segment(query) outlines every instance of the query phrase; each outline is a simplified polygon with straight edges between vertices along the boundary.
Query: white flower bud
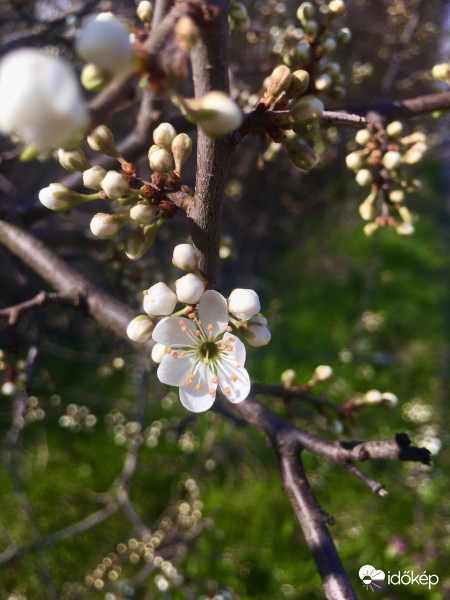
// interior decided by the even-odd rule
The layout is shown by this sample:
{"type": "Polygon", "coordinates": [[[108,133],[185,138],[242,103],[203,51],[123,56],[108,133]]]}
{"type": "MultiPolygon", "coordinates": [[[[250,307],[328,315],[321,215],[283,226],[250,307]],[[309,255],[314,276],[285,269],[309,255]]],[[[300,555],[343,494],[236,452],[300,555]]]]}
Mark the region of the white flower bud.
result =
{"type": "Polygon", "coordinates": [[[333,375],[333,371],[330,365],[320,365],[318,366],[317,366],[314,372],[313,379],[318,382],[320,382],[324,381],[328,379],[333,375]]]}
{"type": "Polygon", "coordinates": [[[292,369],[286,369],[281,375],[281,380],[284,385],[284,387],[288,388],[292,387],[296,385],[296,381],[297,373],[292,369]]]}
{"type": "Polygon", "coordinates": [[[64,149],[60,148],[58,151],[58,159],[60,163],[66,170],[71,171],[78,171],[82,172],[85,170],[90,168],[91,166],[84,153],[82,150],[65,151],[64,149]]]}
{"type": "Polygon", "coordinates": [[[360,215],[363,220],[370,221],[374,219],[375,215],[375,209],[373,201],[370,199],[366,199],[359,207],[359,211],[360,215]]]}
{"type": "Polygon", "coordinates": [[[13,382],[9,381],[5,381],[2,385],[1,387],[1,391],[2,395],[7,396],[11,396],[15,393],[16,389],[16,387],[13,382]]]}
{"type": "Polygon", "coordinates": [[[310,2],[303,2],[298,8],[296,13],[297,17],[303,24],[314,17],[315,11],[314,5],[310,2]]]}
{"type": "Polygon", "coordinates": [[[364,400],[366,404],[378,404],[381,402],[382,398],[380,391],[373,389],[375,390],[370,390],[366,392],[364,396],[364,400]]]}
{"type": "Polygon", "coordinates": [[[317,98],[313,96],[305,96],[297,101],[291,111],[290,115],[295,124],[300,124],[309,123],[317,121],[321,118],[324,108],[323,103],[317,98]]]}
{"type": "Polygon", "coordinates": [[[364,156],[362,151],[358,150],[350,153],[346,157],[345,161],[348,168],[352,170],[356,170],[361,169],[364,163],[364,156]]]}
{"type": "Polygon", "coordinates": [[[403,155],[403,162],[407,164],[415,164],[420,162],[427,147],[420,143],[416,143],[403,155]]]}
{"type": "Polygon", "coordinates": [[[146,315],[139,315],[130,322],[127,328],[127,336],[132,340],[139,343],[144,343],[150,340],[152,336],[154,325],[153,321],[146,315]]]}
{"type": "Polygon", "coordinates": [[[330,88],[332,84],[332,79],[330,75],[326,73],[324,73],[316,77],[314,82],[315,86],[318,91],[322,91],[326,90],[330,88]]]}
{"type": "Polygon", "coordinates": [[[26,145],[33,146],[38,152],[47,152],[56,148],[69,147],[80,140],[88,124],[89,117],[86,103],[83,98],[75,75],[69,65],[60,58],[48,55],[43,51],[32,49],[21,49],[6,54],[0,62],[0,132],[9,135],[16,134],[26,145]]]}
{"type": "Polygon", "coordinates": [[[105,169],[98,165],[96,165],[83,172],[83,183],[86,188],[96,190],[101,190],[102,188],[101,184],[103,180],[107,173],[105,169]]]}
{"type": "Polygon", "coordinates": [[[129,214],[130,218],[140,224],[144,225],[149,223],[156,217],[159,212],[159,207],[148,204],[144,202],[140,202],[132,207],[129,214]]]}
{"type": "Polygon", "coordinates": [[[369,237],[373,236],[375,233],[379,228],[378,224],[374,222],[370,223],[368,223],[364,226],[363,231],[366,236],[369,237]]]}
{"type": "Polygon", "coordinates": [[[314,152],[314,150],[307,145],[301,142],[300,138],[296,137],[286,141],[284,144],[291,160],[294,165],[300,169],[309,170],[315,166],[317,162],[317,158],[314,152]]]}
{"type": "Polygon", "coordinates": [[[331,0],[331,1],[328,5],[328,10],[332,17],[335,18],[339,17],[345,14],[346,10],[346,8],[345,3],[341,0],[331,0]]]}
{"type": "Polygon", "coordinates": [[[289,87],[286,92],[286,96],[289,98],[294,98],[304,93],[307,89],[309,84],[310,78],[308,71],[300,69],[293,72],[291,76],[291,81],[289,87]]]}
{"type": "Polygon", "coordinates": [[[370,141],[372,136],[369,130],[365,129],[362,129],[357,132],[355,136],[355,140],[359,145],[364,146],[370,141]]]}
{"type": "Polygon", "coordinates": [[[133,66],[134,55],[132,47],[130,43],[129,33],[124,25],[111,13],[102,13],[82,27],[77,36],[76,45],[77,54],[86,62],[95,64],[98,67],[106,72],[115,74],[127,70],[131,70],[133,66]]]}
{"type": "Polygon", "coordinates": [[[194,119],[205,133],[211,137],[220,137],[231,131],[239,128],[242,123],[243,116],[241,111],[234,101],[225,93],[218,91],[213,91],[208,93],[203,97],[197,100],[186,101],[189,111],[189,116],[194,119]]]}
{"type": "Polygon", "coordinates": [[[184,271],[191,272],[197,269],[198,261],[198,257],[196,252],[193,246],[189,244],[179,244],[174,248],[172,261],[173,265],[180,269],[184,271]]]}
{"type": "Polygon", "coordinates": [[[110,199],[117,199],[123,196],[130,194],[130,190],[127,178],[124,174],[119,173],[116,171],[112,170],[107,172],[101,183],[102,188],[110,199]]]}
{"type": "Polygon", "coordinates": [[[403,221],[403,222],[413,224],[415,221],[414,215],[412,213],[409,208],[405,206],[398,207],[398,211],[403,221]]]}
{"type": "Polygon", "coordinates": [[[112,75],[102,70],[98,67],[92,63],[88,63],[84,65],[82,70],[80,79],[83,86],[86,90],[93,92],[97,92],[101,90],[111,81],[112,75]]]}
{"type": "Polygon", "coordinates": [[[269,330],[265,325],[255,322],[251,321],[247,323],[246,327],[241,328],[240,330],[249,345],[253,347],[260,347],[268,344],[271,338],[271,334],[269,330]]]}
{"type": "Polygon", "coordinates": [[[161,149],[155,151],[150,155],[149,162],[150,166],[152,170],[161,173],[171,173],[173,170],[173,163],[172,156],[167,150],[161,149]]]}
{"type": "Polygon", "coordinates": [[[98,213],[91,219],[90,228],[94,236],[95,236],[101,239],[112,237],[119,231],[123,223],[123,219],[120,215],[116,215],[105,213],[98,213]]]}
{"type": "Polygon", "coordinates": [[[391,408],[395,407],[398,403],[398,397],[394,394],[390,392],[383,392],[381,396],[381,400],[387,407],[391,408]]]}
{"type": "Polygon", "coordinates": [[[320,45],[320,49],[321,49],[323,54],[331,54],[335,51],[337,47],[337,43],[333,37],[327,37],[320,45]]]}
{"type": "Polygon", "coordinates": [[[400,136],[403,130],[403,126],[401,122],[399,121],[393,121],[386,126],[386,133],[391,137],[395,137],[400,136]]]}
{"type": "Polygon", "coordinates": [[[176,290],[176,294],[179,301],[186,304],[196,304],[200,300],[205,288],[203,281],[195,275],[188,273],[188,274],[179,279],[175,282],[176,290]]]}
{"type": "Polygon", "coordinates": [[[172,142],[176,136],[176,132],[173,126],[169,123],[161,123],[153,132],[153,139],[155,144],[166,150],[170,151],[171,149],[172,142]]]}
{"type": "Polygon", "coordinates": [[[400,152],[391,150],[385,153],[382,159],[382,162],[386,168],[390,170],[395,169],[399,167],[402,161],[402,157],[400,152]]]}
{"type": "Polygon", "coordinates": [[[87,142],[92,150],[105,154],[114,158],[120,158],[120,155],[114,141],[113,135],[109,128],[104,125],[100,125],[91,132],[91,133],[87,138],[87,142]]]}
{"type": "Polygon", "coordinates": [[[145,312],[150,315],[157,316],[163,316],[170,315],[173,311],[177,303],[177,297],[173,291],[163,282],[159,282],[149,288],[144,297],[143,307],[145,312]]]}
{"type": "Polygon", "coordinates": [[[174,32],[175,34],[175,42],[180,49],[186,52],[192,49],[198,41],[200,33],[198,28],[194,21],[188,16],[184,14],[176,23],[174,32]]]}
{"type": "Polygon", "coordinates": [[[242,321],[247,321],[250,319],[260,311],[260,303],[258,295],[254,290],[238,288],[232,291],[228,300],[228,305],[229,311],[242,321]]]}
{"type": "Polygon", "coordinates": [[[152,19],[153,15],[154,8],[152,3],[148,0],[141,0],[138,5],[136,12],[139,19],[144,23],[150,23],[152,19]]]}
{"type": "Polygon", "coordinates": [[[176,170],[180,172],[182,166],[186,161],[190,155],[192,150],[192,142],[190,137],[186,133],[181,133],[174,138],[171,146],[171,150],[173,155],[176,170]]]}
{"type": "Polygon", "coordinates": [[[350,29],[346,27],[343,27],[338,30],[336,34],[336,40],[338,44],[344,45],[348,44],[351,40],[352,36],[350,29]]]}
{"type": "Polygon", "coordinates": [[[167,347],[162,344],[156,342],[152,349],[151,356],[152,359],[155,363],[160,364],[165,355],[166,355],[167,347]]]}
{"type": "Polygon", "coordinates": [[[39,193],[39,201],[49,209],[58,212],[66,211],[72,207],[85,201],[87,197],[72,191],[64,185],[59,183],[51,183],[48,187],[41,189],[39,193]]]}
{"type": "Polygon", "coordinates": [[[362,169],[357,173],[355,178],[357,183],[361,186],[367,186],[371,184],[373,180],[373,177],[371,171],[367,169],[362,169]]]}
{"type": "Polygon", "coordinates": [[[450,65],[447,63],[443,63],[434,65],[431,71],[432,77],[438,81],[448,82],[450,78],[450,65]]]}
{"type": "Polygon", "coordinates": [[[291,81],[291,71],[288,67],[284,65],[280,65],[274,69],[272,73],[269,78],[268,82],[266,95],[276,98],[289,88],[291,81]]]}
{"type": "Polygon", "coordinates": [[[413,234],[415,230],[414,226],[410,223],[405,222],[400,224],[396,227],[397,234],[404,236],[408,236],[413,234]]]}
{"type": "Polygon", "coordinates": [[[397,189],[390,191],[389,196],[390,201],[394,203],[399,203],[403,202],[404,198],[404,191],[400,189],[397,189]]]}

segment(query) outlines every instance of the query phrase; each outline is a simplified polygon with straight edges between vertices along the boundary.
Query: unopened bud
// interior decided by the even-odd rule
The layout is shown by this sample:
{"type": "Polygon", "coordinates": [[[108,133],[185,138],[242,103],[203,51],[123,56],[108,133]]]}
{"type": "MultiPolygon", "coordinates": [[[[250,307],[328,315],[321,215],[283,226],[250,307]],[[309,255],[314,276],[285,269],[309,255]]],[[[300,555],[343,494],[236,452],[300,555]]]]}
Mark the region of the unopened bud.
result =
{"type": "Polygon", "coordinates": [[[382,161],[385,167],[389,170],[395,169],[399,167],[402,161],[402,157],[399,151],[388,151],[383,155],[382,161]]]}
{"type": "Polygon", "coordinates": [[[299,21],[303,24],[307,22],[308,20],[313,19],[315,14],[315,10],[314,5],[310,2],[303,2],[299,7],[296,14],[299,21]]]}
{"type": "Polygon", "coordinates": [[[250,319],[260,311],[260,303],[258,295],[254,290],[238,288],[233,290],[228,300],[228,305],[229,311],[242,321],[247,321],[250,319]]]}
{"type": "Polygon", "coordinates": [[[187,134],[181,133],[174,138],[172,142],[171,149],[173,156],[175,164],[175,169],[180,173],[182,165],[186,162],[192,151],[192,143],[191,139],[187,134]]]}
{"type": "Polygon", "coordinates": [[[332,367],[328,365],[321,365],[317,366],[314,372],[313,377],[314,381],[319,382],[321,382],[326,380],[333,376],[333,372],[332,367]]]}
{"type": "Polygon", "coordinates": [[[192,19],[188,16],[182,16],[177,22],[175,26],[175,42],[180,49],[187,52],[193,48],[199,38],[199,29],[192,19]]]}
{"type": "Polygon", "coordinates": [[[410,223],[403,222],[396,227],[396,232],[400,235],[404,236],[408,236],[414,234],[415,229],[413,225],[410,223]]]}
{"type": "Polygon", "coordinates": [[[129,217],[138,223],[144,225],[149,223],[156,217],[159,212],[159,210],[157,206],[150,205],[145,202],[140,202],[133,206],[130,210],[129,217]]]}
{"type": "Polygon", "coordinates": [[[90,228],[94,236],[103,239],[109,238],[115,236],[125,222],[122,216],[114,214],[98,213],[91,219],[90,228]]]}
{"type": "Polygon", "coordinates": [[[144,311],[148,314],[154,316],[165,316],[172,313],[177,303],[177,298],[175,293],[163,282],[159,282],[150,287],[145,294],[143,303],[144,311]]]}
{"type": "Polygon", "coordinates": [[[231,16],[233,20],[241,20],[245,19],[248,15],[248,13],[246,7],[241,3],[237,2],[233,2],[231,3],[230,12],[230,16],[231,16]]]}
{"type": "Polygon", "coordinates": [[[163,173],[172,173],[173,169],[173,163],[172,156],[167,150],[161,149],[153,152],[150,156],[149,162],[152,170],[156,172],[163,173]]]}
{"type": "Polygon", "coordinates": [[[105,154],[114,158],[120,158],[119,152],[115,144],[113,135],[109,128],[104,125],[101,125],[94,129],[87,138],[87,142],[92,150],[105,154]]]}
{"type": "Polygon", "coordinates": [[[161,364],[162,360],[167,353],[167,347],[162,344],[158,343],[155,343],[152,350],[151,355],[152,360],[157,364],[161,364]]]}
{"type": "Polygon", "coordinates": [[[39,201],[49,209],[58,212],[63,212],[77,205],[90,200],[89,196],[77,193],[71,190],[61,183],[51,183],[48,187],[41,189],[39,193],[39,201]]]}
{"type": "Polygon", "coordinates": [[[316,35],[318,31],[319,26],[317,21],[315,20],[309,20],[303,23],[303,28],[306,34],[312,38],[314,38],[316,35]]]}
{"type": "Polygon", "coordinates": [[[386,133],[391,137],[396,137],[402,134],[403,128],[403,124],[399,121],[393,121],[386,126],[386,133]]]}
{"type": "Polygon", "coordinates": [[[164,149],[160,146],[155,144],[149,148],[148,155],[148,159],[150,160],[151,155],[158,150],[164,149]]]}
{"type": "Polygon", "coordinates": [[[293,72],[291,76],[291,81],[289,87],[286,92],[287,99],[294,98],[301,95],[307,90],[310,80],[309,73],[304,70],[300,69],[293,72]]]}
{"type": "Polygon", "coordinates": [[[390,392],[386,392],[382,393],[381,398],[382,403],[386,405],[387,407],[391,408],[395,407],[398,403],[398,397],[394,394],[390,392]]]}
{"type": "Polygon", "coordinates": [[[153,244],[160,227],[164,223],[164,219],[161,218],[157,221],[145,226],[139,226],[125,243],[125,255],[131,260],[137,260],[142,257],[153,244]]]}
{"type": "Polygon", "coordinates": [[[363,231],[366,236],[369,237],[373,236],[378,229],[379,229],[379,225],[377,223],[373,222],[372,223],[368,223],[364,226],[363,231]]]}
{"type": "Polygon", "coordinates": [[[317,121],[321,118],[324,108],[323,103],[317,98],[313,96],[305,96],[297,101],[291,111],[290,115],[294,123],[297,124],[311,123],[317,121]]]}
{"type": "Polygon", "coordinates": [[[371,184],[373,180],[373,176],[370,170],[366,169],[361,169],[356,175],[355,179],[358,184],[359,185],[363,187],[371,184]]]}
{"type": "Polygon", "coordinates": [[[138,5],[136,12],[138,17],[142,22],[147,24],[151,23],[153,15],[154,9],[153,4],[148,0],[141,0],[138,5]]]}
{"type": "Polygon", "coordinates": [[[345,3],[341,0],[332,0],[328,5],[328,13],[332,18],[336,18],[341,16],[345,14],[346,10],[346,8],[345,3]]]}
{"type": "Polygon", "coordinates": [[[200,299],[205,289],[205,285],[201,279],[192,273],[188,273],[188,274],[175,281],[177,299],[182,303],[189,304],[196,304],[200,299]]]}
{"type": "Polygon", "coordinates": [[[91,92],[97,92],[101,90],[111,81],[112,75],[104,71],[92,63],[88,63],[83,67],[80,78],[81,83],[85,89],[91,92]]]}
{"type": "Polygon", "coordinates": [[[170,152],[172,143],[176,135],[175,128],[169,123],[161,123],[153,132],[153,139],[155,144],[170,152]]]}
{"type": "Polygon", "coordinates": [[[320,48],[323,54],[331,54],[335,51],[337,47],[337,43],[333,37],[327,37],[324,41],[320,43],[320,48]]]}
{"type": "Polygon", "coordinates": [[[243,116],[241,111],[234,101],[225,93],[218,91],[213,91],[208,93],[203,98],[186,100],[185,101],[188,111],[187,117],[198,123],[202,130],[209,136],[214,138],[222,136],[229,132],[239,128],[242,123],[243,116]]]}
{"type": "Polygon", "coordinates": [[[103,180],[107,173],[105,169],[98,165],[96,165],[83,172],[83,184],[86,188],[96,190],[102,189],[101,184],[103,180]]]}
{"type": "Polygon", "coordinates": [[[101,183],[102,188],[110,199],[117,199],[130,193],[130,190],[127,178],[124,174],[121,174],[114,170],[110,170],[106,174],[101,183]]]}
{"type": "Polygon", "coordinates": [[[374,389],[366,392],[364,396],[364,400],[366,404],[379,404],[381,401],[382,397],[380,391],[374,389]]]}
{"type": "Polygon", "coordinates": [[[82,150],[67,151],[63,149],[58,149],[58,159],[60,163],[66,170],[71,171],[83,171],[90,168],[91,166],[84,153],[82,150]]]}
{"type": "Polygon", "coordinates": [[[241,327],[240,330],[248,344],[253,347],[260,347],[268,344],[271,338],[271,334],[267,326],[252,319],[246,325],[241,327]]]}
{"type": "Polygon", "coordinates": [[[324,73],[316,77],[314,82],[315,86],[318,91],[324,91],[330,88],[332,84],[332,80],[331,76],[326,73],[324,73]]]}
{"type": "Polygon", "coordinates": [[[399,203],[403,202],[404,198],[404,194],[403,190],[399,189],[394,190],[390,191],[389,196],[389,200],[394,203],[399,203]]]}
{"type": "Polygon", "coordinates": [[[401,206],[398,210],[399,213],[404,223],[406,223],[413,224],[415,220],[413,215],[411,211],[405,206],[401,206]]]}
{"type": "Polygon", "coordinates": [[[374,219],[375,215],[375,209],[373,201],[366,199],[359,207],[359,211],[360,215],[363,220],[370,221],[374,219]]]}
{"type": "Polygon", "coordinates": [[[353,170],[357,170],[361,169],[364,164],[364,152],[360,150],[352,152],[345,157],[346,165],[349,169],[353,170]]]}
{"type": "Polygon", "coordinates": [[[281,66],[276,67],[272,73],[269,78],[266,95],[276,98],[280,96],[282,92],[283,92],[289,88],[291,81],[291,73],[290,68],[284,65],[279,65],[281,66]]]}
{"type": "Polygon", "coordinates": [[[349,43],[351,40],[352,36],[351,31],[347,27],[343,27],[338,30],[336,34],[336,39],[337,43],[341,45],[345,45],[349,43]]]}
{"type": "Polygon", "coordinates": [[[415,144],[404,154],[402,159],[404,163],[409,164],[415,164],[420,162],[426,149],[422,144],[418,143],[419,144],[415,144]]]}
{"type": "Polygon", "coordinates": [[[369,130],[365,129],[362,129],[357,132],[355,136],[355,140],[359,145],[364,146],[370,141],[372,136],[369,130]]]}
{"type": "Polygon", "coordinates": [[[286,369],[281,375],[281,380],[285,388],[290,388],[296,385],[296,383],[297,373],[292,369],[286,369]]]}
{"type": "Polygon", "coordinates": [[[132,340],[139,343],[144,343],[150,340],[152,336],[152,332],[154,328],[154,324],[152,320],[146,315],[139,315],[130,322],[127,328],[127,336],[132,340]]]}
{"type": "Polygon", "coordinates": [[[284,143],[289,156],[293,164],[300,169],[309,170],[315,166],[317,162],[316,156],[312,148],[301,142],[299,138],[296,137],[284,143]]]}
{"type": "Polygon", "coordinates": [[[450,64],[446,63],[442,63],[436,65],[432,68],[431,73],[434,79],[438,81],[448,82],[450,78],[450,64]]]}
{"type": "Polygon", "coordinates": [[[194,247],[189,244],[179,244],[174,248],[172,260],[172,264],[178,268],[184,271],[191,272],[196,270],[198,265],[198,257],[194,247]]]}

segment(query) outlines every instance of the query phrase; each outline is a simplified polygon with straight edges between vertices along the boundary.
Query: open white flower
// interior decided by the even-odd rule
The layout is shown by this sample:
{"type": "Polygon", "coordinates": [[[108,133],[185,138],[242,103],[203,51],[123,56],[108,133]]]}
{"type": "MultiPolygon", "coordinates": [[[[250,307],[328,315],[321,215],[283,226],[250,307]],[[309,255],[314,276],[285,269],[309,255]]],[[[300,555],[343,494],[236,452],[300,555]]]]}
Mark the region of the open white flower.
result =
{"type": "Polygon", "coordinates": [[[191,412],[202,412],[208,410],[214,402],[218,385],[226,397],[233,403],[239,403],[247,397],[250,391],[250,383],[249,376],[244,366],[246,356],[244,343],[231,334],[228,325],[228,311],[226,299],[219,293],[213,290],[207,290],[201,297],[198,310],[198,316],[192,320],[182,317],[167,317],[158,323],[153,333],[153,340],[167,347],[167,351],[157,371],[158,378],[162,383],[180,387],[180,402],[191,412]]]}

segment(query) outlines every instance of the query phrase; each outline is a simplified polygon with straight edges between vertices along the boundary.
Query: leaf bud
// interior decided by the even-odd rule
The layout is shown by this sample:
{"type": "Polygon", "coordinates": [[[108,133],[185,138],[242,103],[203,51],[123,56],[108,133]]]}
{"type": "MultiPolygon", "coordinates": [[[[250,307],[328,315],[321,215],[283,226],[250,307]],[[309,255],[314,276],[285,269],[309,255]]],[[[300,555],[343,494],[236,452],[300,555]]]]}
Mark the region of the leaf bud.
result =
{"type": "Polygon", "coordinates": [[[363,187],[371,184],[373,180],[373,176],[370,170],[366,169],[361,169],[356,175],[355,179],[358,184],[359,185],[363,187]]]}
{"type": "Polygon", "coordinates": [[[396,137],[402,134],[403,128],[403,124],[399,121],[393,121],[386,126],[386,133],[391,137],[396,137]]]}
{"type": "Polygon", "coordinates": [[[166,316],[172,313],[177,303],[177,298],[175,293],[163,282],[159,282],[150,287],[145,293],[143,305],[144,311],[148,314],[154,316],[166,316]]]}
{"type": "Polygon", "coordinates": [[[112,237],[116,235],[124,223],[124,219],[121,215],[102,213],[97,213],[92,219],[90,223],[90,228],[93,235],[101,239],[104,239],[112,237]]]}
{"type": "Polygon", "coordinates": [[[296,137],[284,143],[290,159],[295,166],[301,169],[308,170],[313,169],[317,162],[317,159],[313,149],[301,142],[299,138],[296,137]]]}
{"type": "Polygon", "coordinates": [[[113,170],[109,170],[106,174],[101,183],[102,188],[110,199],[117,199],[123,196],[129,196],[130,190],[127,178],[125,175],[113,170]]]}
{"type": "Polygon", "coordinates": [[[152,350],[151,355],[152,360],[157,364],[160,364],[162,361],[167,352],[167,347],[162,344],[158,343],[155,343],[152,350]]]}
{"type": "Polygon", "coordinates": [[[191,272],[196,270],[198,265],[198,257],[196,252],[193,246],[189,244],[179,244],[174,248],[172,260],[172,264],[176,267],[184,271],[191,272]]]}
{"type": "Polygon", "coordinates": [[[247,321],[250,319],[260,311],[260,303],[258,295],[254,290],[238,288],[233,290],[228,299],[228,307],[229,311],[242,321],[247,321]]]}
{"type": "Polygon", "coordinates": [[[171,149],[173,156],[175,164],[175,170],[180,173],[182,165],[186,162],[192,151],[192,141],[190,137],[185,133],[181,133],[174,138],[172,142],[171,149]]]}
{"type": "Polygon", "coordinates": [[[90,135],[87,138],[87,142],[91,149],[117,159],[121,157],[115,144],[113,135],[109,128],[104,125],[100,125],[92,131],[90,135]]]}
{"type": "Polygon", "coordinates": [[[170,151],[173,139],[175,138],[176,132],[173,126],[169,123],[161,123],[153,132],[153,139],[155,144],[168,151],[170,151]]]}
{"type": "Polygon", "coordinates": [[[266,96],[272,96],[277,99],[283,92],[289,88],[291,81],[291,71],[288,67],[284,65],[280,65],[274,69],[271,75],[270,75],[267,87],[266,96]]]}
{"type": "Polygon", "coordinates": [[[139,202],[130,209],[129,217],[133,220],[140,224],[144,225],[149,223],[158,215],[159,211],[158,207],[148,204],[145,202],[139,202]]]}
{"type": "Polygon", "coordinates": [[[311,123],[317,121],[321,118],[324,109],[324,105],[319,99],[314,96],[306,96],[299,99],[291,110],[290,114],[291,118],[295,124],[311,123]]]}
{"type": "Polygon", "coordinates": [[[341,45],[345,45],[349,43],[351,41],[352,35],[350,29],[346,27],[344,27],[339,29],[336,33],[336,39],[337,43],[341,45]]]}
{"type": "Polygon", "coordinates": [[[357,132],[355,136],[355,140],[359,145],[364,146],[370,141],[372,136],[369,130],[365,129],[362,129],[357,132]]]}
{"type": "Polygon", "coordinates": [[[82,172],[91,167],[91,166],[83,151],[79,150],[67,151],[61,148],[58,151],[58,159],[60,163],[66,170],[71,171],[78,171],[82,172]]]}
{"type": "Polygon", "coordinates": [[[286,96],[290,99],[299,96],[304,93],[307,89],[310,81],[309,73],[304,70],[300,69],[293,72],[291,76],[291,81],[289,87],[286,92],[286,96]]]}
{"type": "Polygon", "coordinates": [[[180,49],[186,52],[192,49],[198,40],[200,35],[198,27],[190,17],[185,15],[178,20],[175,26],[175,42],[180,49]]]}
{"type": "Polygon", "coordinates": [[[107,73],[92,63],[88,63],[83,67],[80,78],[81,83],[85,89],[91,92],[97,92],[103,89],[111,80],[111,74],[107,73]]]}
{"type": "Polygon", "coordinates": [[[304,2],[298,7],[296,15],[299,21],[303,24],[307,22],[308,20],[313,19],[315,14],[315,10],[314,5],[310,2],[304,2]]]}
{"type": "Polygon", "coordinates": [[[200,299],[205,289],[205,285],[201,279],[192,273],[188,273],[188,274],[175,281],[177,299],[182,303],[187,304],[196,304],[200,299]]]}
{"type": "Polygon", "coordinates": [[[163,173],[172,173],[173,169],[173,162],[172,155],[168,151],[163,149],[160,149],[153,152],[150,156],[149,162],[152,170],[156,172],[163,173]]]}
{"type": "Polygon", "coordinates": [[[152,336],[152,332],[154,328],[153,321],[146,315],[139,315],[130,322],[127,328],[127,336],[132,340],[139,343],[144,343],[150,340],[152,336]]]}
{"type": "Polygon", "coordinates": [[[138,17],[142,22],[147,24],[151,23],[153,15],[154,9],[153,4],[148,0],[141,0],[138,5],[136,11],[138,17]]]}
{"type": "Polygon", "coordinates": [[[400,152],[391,150],[385,153],[382,159],[383,165],[389,170],[395,169],[399,167],[402,161],[402,157],[400,152]]]}
{"type": "Polygon", "coordinates": [[[296,381],[297,375],[296,371],[292,369],[288,369],[284,371],[283,371],[280,378],[285,388],[290,388],[295,386],[296,385],[296,381]]]}
{"type": "Polygon", "coordinates": [[[101,190],[102,188],[101,184],[103,180],[107,173],[105,169],[98,165],[96,165],[88,169],[83,172],[83,184],[86,188],[96,190],[101,190]]]}

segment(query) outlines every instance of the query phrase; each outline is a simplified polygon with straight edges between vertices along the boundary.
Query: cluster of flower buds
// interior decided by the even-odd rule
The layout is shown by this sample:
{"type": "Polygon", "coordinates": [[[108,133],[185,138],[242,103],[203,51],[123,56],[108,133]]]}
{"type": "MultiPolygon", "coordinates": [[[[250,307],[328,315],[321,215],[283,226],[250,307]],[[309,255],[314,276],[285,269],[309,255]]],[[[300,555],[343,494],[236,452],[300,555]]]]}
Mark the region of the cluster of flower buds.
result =
{"type": "Polygon", "coordinates": [[[149,163],[154,172],[152,176],[152,184],[147,184],[138,179],[138,175],[134,166],[126,162],[117,149],[112,132],[104,125],[99,126],[88,136],[87,141],[91,149],[117,159],[121,166],[121,172],[114,170],[107,171],[99,165],[91,165],[82,150],[67,151],[60,149],[58,153],[59,162],[66,170],[83,172],[83,186],[96,192],[89,194],[80,194],[59,183],[53,183],[40,191],[39,198],[42,204],[54,211],[65,211],[79,204],[99,199],[107,199],[117,202],[117,214],[101,213],[94,215],[90,225],[92,233],[97,237],[102,239],[114,237],[127,224],[134,230],[125,243],[125,252],[129,259],[135,260],[141,257],[153,243],[157,233],[166,218],[171,216],[171,204],[162,202],[162,191],[167,177],[169,184],[179,189],[181,184],[181,168],[191,153],[192,143],[188,135],[183,133],[178,135],[170,123],[162,123],[153,132],[154,145],[149,149],[149,163]]]}
{"type": "Polygon", "coordinates": [[[335,27],[335,20],[344,15],[346,10],[343,0],[332,0],[327,4],[322,4],[317,9],[312,2],[302,2],[297,11],[297,17],[302,27],[289,25],[284,29],[277,27],[272,27],[270,32],[273,39],[272,52],[280,56],[286,66],[296,69],[309,69],[311,78],[309,89],[324,94],[335,99],[339,99],[345,96],[345,79],[339,63],[331,60],[331,56],[339,47],[348,43],[351,38],[351,31],[346,27],[335,27]]]}
{"type": "Polygon", "coordinates": [[[356,397],[351,400],[349,404],[359,407],[369,405],[383,405],[388,408],[394,408],[398,403],[398,399],[396,395],[390,392],[383,392],[383,393],[376,389],[372,389],[361,395],[357,395],[356,397]]]}
{"type": "Polygon", "coordinates": [[[411,235],[414,231],[414,225],[415,217],[405,203],[405,197],[407,193],[415,192],[421,189],[421,182],[416,179],[410,179],[405,176],[404,166],[419,163],[427,149],[426,135],[419,130],[407,135],[403,135],[403,125],[398,121],[387,124],[385,131],[373,133],[367,129],[359,130],[355,138],[356,144],[362,147],[349,153],[346,158],[347,167],[355,173],[356,182],[363,187],[370,186],[371,190],[369,194],[361,204],[359,210],[361,216],[367,223],[364,228],[365,235],[371,236],[381,227],[394,227],[399,235],[411,235]]]}
{"type": "MultiPolygon", "coordinates": [[[[316,367],[311,379],[308,382],[301,385],[303,391],[308,391],[317,383],[325,381],[332,377],[333,373],[332,367],[328,365],[320,365],[316,367]]],[[[297,378],[297,372],[293,369],[287,369],[281,373],[281,381],[286,389],[290,389],[298,387],[297,378]]]]}
{"type": "Polygon", "coordinates": [[[242,3],[233,1],[230,7],[229,19],[229,23],[230,31],[242,32],[246,32],[249,28],[251,23],[246,7],[242,3]]]}
{"type": "Polygon", "coordinates": [[[76,45],[77,53],[86,64],[83,69],[81,76],[81,81],[84,87],[90,91],[100,91],[116,74],[132,70],[135,65],[135,57],[132,46],[128,27],[111,12],[104,12],[91,19],[77,32],[76,45]]]}

